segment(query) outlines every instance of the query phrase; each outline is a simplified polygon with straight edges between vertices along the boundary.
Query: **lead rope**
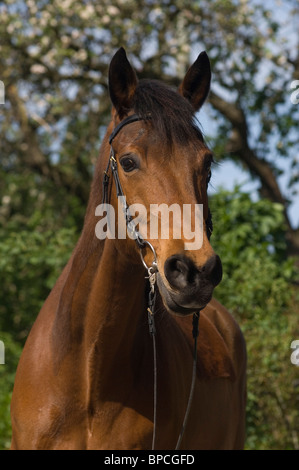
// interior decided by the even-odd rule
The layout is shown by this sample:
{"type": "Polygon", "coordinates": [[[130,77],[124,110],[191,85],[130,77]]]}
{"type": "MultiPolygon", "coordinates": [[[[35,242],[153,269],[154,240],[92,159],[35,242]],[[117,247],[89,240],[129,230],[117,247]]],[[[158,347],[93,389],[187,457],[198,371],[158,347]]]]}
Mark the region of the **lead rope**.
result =
{"type": "MultiPolygon", "coordinates": [[[[155,266],[147,268],[150,287],[147,312],[148,314],[148,319],[149,331],[153,341],[153,351],[154,373],[154,389],[153,412],[153,427],[152,446],[151,450],[155,449],[156,432],[157,422],[157,368],[156,345],[156,337],[155,318],[154,320],[155,313],[154,309],[155,307],[156,295],[155,291],[156,273],[157,268],[155,266]]],[[[193,326],[192,333],[194,339],[193,360],[193,366],[192,379],[190,391],[186,410],[182,426],[175,449],[177,451],[180,447],[181,443],[189,416],[194,393],[196,380],[197,358],[197,340],[199,332],[198,326],[200,314],[199,310],[198,312],[194,313],[192,323],[193,326]]],[[[141,258],[144,265],[146,265],[141,252],[141,258]]]]}
{"type": "Polygon", "coordinates": [[[192,332],[194,340],[193,361],[193,366],[192,381],[189,396],[188,402],[183,423],[179,437],[176,445],[175,450],[179,449],[181,442],[185,429],[189,415],[193,398],[195,387],[196,379],[197,357],[197,340],[199,332],[198,327],[200,313],[199,311],[193,314],[193,328],[192,332]]]}
{"type": "Polygon", "coordinates": [[[156,449],[155,448],[156,431],[157,415],[157,366],[156,343],[156,338],[155,317],[154,319],[155,312],[155,308],[156,294],[155,290],[156,274],[155,270],[151,266],[148,270],[148,276],[150,288],[148,299],[148,306],[147,310],[148,318],[149,331],[152,338],[153,344],[153,358],[154,380],[154,386],[153,409],[153,423],[152,450],[156,449]]]}
{"type": "MultiPolygon", "coordinates": [[[[139,248],[142,262],[148,272],[148,276],[150,287],[147,312],[148,318],[149,331],[152,338],[153,344],[154,376],[154,389],[153,412],[153,426],[152,451],[155,447],[157,420],[157,365],[156,342],[156,332],[154,314],[156,295],[155,289],[157,266],[156,253],[151,243],[144,239],[138,231],[129,212],[128,206],[124,201],[123,210],[126,221],[127,228],[135,240],[139,248]],[[154,255],[154,259],[152,266],[148,267],[144,260],[142,250],[148,245],[154,255]]],[[[199,311],[193,315],[193,334],[194,342],[193,365],[193,369],[191,387],[189,397],[181,431],[177,442],[175,450],[179,449],[189,415],[195,387],[196,377],[197,353],[197,343],[198,329],[199,311]]],[[[108,165],[104,175],[103,185],[104,193],[103,201],[107,203],[107,196],[109,180],[108,172],[110,165],[116,186],[117,197],[124,197],[118,174],[117,164],[112,146],[108,165]]]]}

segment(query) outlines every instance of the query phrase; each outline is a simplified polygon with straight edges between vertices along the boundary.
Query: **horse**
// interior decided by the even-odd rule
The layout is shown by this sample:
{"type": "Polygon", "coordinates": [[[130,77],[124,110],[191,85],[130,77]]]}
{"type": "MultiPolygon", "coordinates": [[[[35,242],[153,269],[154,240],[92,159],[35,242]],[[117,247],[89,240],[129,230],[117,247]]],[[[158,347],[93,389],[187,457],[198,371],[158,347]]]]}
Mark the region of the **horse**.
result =
{"type": "MultiPolygon", "coordinates": [[[[109,89],[112,106],[111,119],[101,146],[92,184],[83,229],[71,257],[45,302],[28,336],[17,369],[11,403],[12,438],[11,449],[40,449],[154,450],[243,449],[245,437],[246,378],[246,344],[241,330],[233,316],[211,295],[223,276],[221,261],[210,244],[212,225],[207,193],[213,156],[194,117],[208,97],[211,79],[211,66],[206,52],[201,52],[177,89],[156,80],[138,79],[124,49],[120,48],[112,58],[109,68],[109,89]],[[184,236],[174,237],[172,228],[168,238],[162,236],[145,238],[127,209],[129,204],[141,204],[150,212],[150,207],[161,203],[202,207],[202,237],[200,247],[195,249],[184,236]],[[127,229],[132,223],[135,236],[96,237],[97,209],[102,200],[115,210],[117,228],[125,218],[127,229]],[[197,333],[192,334],[192,321],[196,315],[198,320],[197,333]],[[125,211],[118,204],[120,195],[126,198],[125,211]],[[192,375],[194,379],[192,399],[190,393],[192,375]],[[188,419],[183,422],[189,405],[188,419]]],[[[195,216],[192,212],[191,225],[195,226],[195,216]]]]}

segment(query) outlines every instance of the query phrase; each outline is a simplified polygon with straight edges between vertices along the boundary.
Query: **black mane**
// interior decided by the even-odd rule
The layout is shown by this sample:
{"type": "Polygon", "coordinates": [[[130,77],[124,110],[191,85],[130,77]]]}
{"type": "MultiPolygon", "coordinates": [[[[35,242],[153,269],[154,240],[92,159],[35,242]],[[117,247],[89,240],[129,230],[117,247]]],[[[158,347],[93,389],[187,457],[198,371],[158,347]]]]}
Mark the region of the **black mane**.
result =
{"type": "Polygon", "coordinates": [[[156,80],[143,79],[139,81],[134,97],[134,110],[137,115],[146,120],[149,114],[151,115],[150,123],[158,134],[164,139],[166,143],[170,146],[174,143],[182,145],[194,141],[203,143],[203,136],[194,117],[194,111],[190,103],[176,91],[170,87],[156,80]]]}

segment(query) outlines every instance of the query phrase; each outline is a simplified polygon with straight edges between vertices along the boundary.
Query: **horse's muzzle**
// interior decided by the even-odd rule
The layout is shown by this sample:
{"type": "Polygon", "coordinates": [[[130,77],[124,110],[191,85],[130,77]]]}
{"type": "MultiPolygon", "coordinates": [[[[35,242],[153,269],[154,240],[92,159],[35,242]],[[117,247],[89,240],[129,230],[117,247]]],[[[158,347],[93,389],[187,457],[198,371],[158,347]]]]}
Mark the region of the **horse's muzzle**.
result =
{"type": "Polygon", "coordinates": [[[204,308],[211,299],[213,290],[220,282],[222,278],[222,266],[221,261],[218,255],[214,255],[208,259],[204,266],[198,268],[191,259],[184,255],[179,254],[169,257],[164,264],[164,274],[169,286],[166,286],[162,280],[161,276],[158,276],[158,286],[165,305],[167,309],[174,313],[182,315],[190,314],[197,310],[204,308]]]}

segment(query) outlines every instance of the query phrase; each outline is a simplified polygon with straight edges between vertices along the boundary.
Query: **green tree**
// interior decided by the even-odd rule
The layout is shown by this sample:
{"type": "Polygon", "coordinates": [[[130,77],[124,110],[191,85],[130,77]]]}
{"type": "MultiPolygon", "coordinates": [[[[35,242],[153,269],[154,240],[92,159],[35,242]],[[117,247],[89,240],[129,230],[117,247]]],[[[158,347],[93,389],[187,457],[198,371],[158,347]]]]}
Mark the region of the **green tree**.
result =
{"type": "MultiPolygon", "coordinates": [[[[85,205],[88,195],[88,189],[102,128],[107,122],[110,106],[107,90],[107,69],[113,50],[121,45],[125,46],[141,76],[161,78],[174,85],[178,84],[191,60],[190,56],[205,48],[212,62],[213,82],[209,110],[216,124],[214,148],[224,158],[231,158],[247,170],[260,184],[261,195],[283,205],[289,251],[299,253],[299,231],[288,218],[288,204],[295,196],[299,172],[298,161],[298,106],[291,104],[291,83],[299,75],[298,3],[290,0],[272,10],[265,2],[249,0],[198,0],[193,2],[161,0],[115,1],[95,1],[55,0],[51,2],[26,0],[0,2],[1,22],[0,28],[1,44],[0,75],[6,87],[6,108],[0,119],[0,135],[1,167],[6,170],[21,172],[30,170],[40,177],[41,184],[46,180],[52,182],[53,188],[64,187],[85,205]],[[286,191],[281,190],[279,177],[283,172],[288,179],[286,191]]],[[[63,203],[68,208],[68,197],[63,203]]]]}
{"type": "Polygon", "coordinates": [[[248,357],[248,393],[247,416],[247,433],[246,448],[251,449],[299,449],[298,390],[298,370],[290,361],[290,345],[292,340],[298,338],[298,305],[299,297],[295,289],[295,281],[299,279],[293,260],[285,257],[287,250],[284,225],[283,206],[266,200],[253,202],[249,195],[243,192],[237,187],[234,192],[221,191],[211,197],[211,204],[215,229],[213,233],[213,246],[220,256],[224,266],[223,280],[215,291],[215,296],[232,312],[239,322],[246,338],[248,357]]]}
{"type": "Polygon", "coordinates": [[[7,0],[0,3],[0,79],[5,83],[5,104],[0,106],[0,336],[15,359],[0,367],[1,392],[0,403],[0,446],[7,447],[9,440],[8,406],[18,354],[41,305],[66,262],[81,231],[93,170],[103,133],[110,116],[110,104],[107,83],[108,65],[115,50],[123,45],[141,77],[159,78],[177,87],[190,62],[204,48],[210,56],[213,72],[213,84],[206,110],[213,122],[213,130],[204,129],[218,159],[231,159],[248,171],[250,177],[259,182],[261,200],[254,204],[248,196],[240,193],[215,195],[213,199],[214,233],[213,240],[224,262],[226,276],[217,291],[218,298],[239,317],[248,342],[250,363],[249,380],[248,447],[296,447],[298,423],[293,411],[296,407],[295,368],[289,366],[289,344],[296,336],[296,298],[288,305],[293,292],[292,263],[286,255],[299,252],[299,230],[289,219],[288,206],[295,199],[298,180],[298,107],[290,102],[292,80],[299,79],[298,1],[286,1],[272,12],[270,3],[250,0],[199,0],[192,2],[177,0],[98,1],[52,0],[7,0]],[[285,190],[280,185],[281,174],[286,179],[285,190]]]}
{"type": "Polygon", "coordinates": [[[0,364],[0,450],[7,449],[10,447],[11,437],[10,408],[11,397],[15,374],[16,369],[22,349],[19,343],[15,341],[13,337],[8,333],[4,333],[0,331],[0,337],[5,346],[5,364],[0,364]]]}

